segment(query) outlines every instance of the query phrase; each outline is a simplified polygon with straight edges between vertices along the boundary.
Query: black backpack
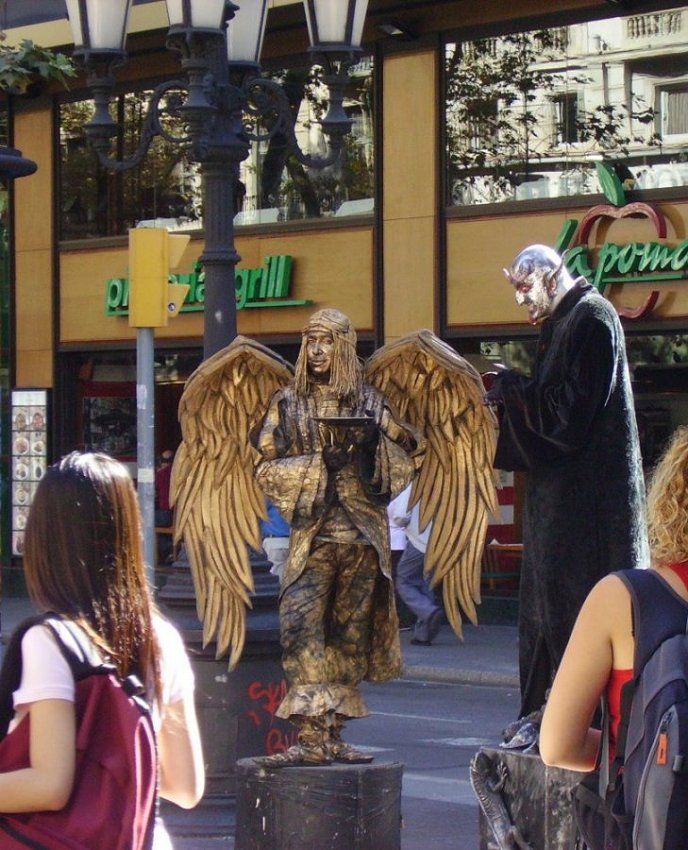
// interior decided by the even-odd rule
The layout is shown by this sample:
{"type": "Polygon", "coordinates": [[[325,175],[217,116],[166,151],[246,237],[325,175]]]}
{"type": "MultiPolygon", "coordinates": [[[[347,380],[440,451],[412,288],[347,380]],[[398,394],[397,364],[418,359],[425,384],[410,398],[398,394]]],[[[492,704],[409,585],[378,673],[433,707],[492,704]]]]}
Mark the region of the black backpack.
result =
{"type": "Polygon", "coordinates": [[[606,776],[605,768],[608,763],[608,719],[604,717],[600,770],[586,777],[573,793],[574,814],[585,845],[594,850],[686,850],[688,839],[688,606],[655,571],[629,570],[616,573],[628,587],[632,599],[635,646],[634,677],[622,690],[620,725],[615,759],[606,776]]]}
{"type": "Polygon", "coordinates": [[[31,626],[42,622],[49,627],[74,676],[77,729],[76,747],[77,753],[74,787],[67,805],[60,811],[0,815],[0,848],[11,850],[28,847],[37,850],[148,850],[152,847],[157,793],[157,757],[154,731],[149,709],[143,698],[143,686],[134,676],[120,680],[113,665],[103,662],[85,633],[73,623],[50,614],[30,618],[18,626],[9,642],[0,676],[0,771],[9,771],[28,766],[30,716],[26,717],[7,735],[7,729],[13,713],[12,693],[21,684],[21,638],[31,626]]]}

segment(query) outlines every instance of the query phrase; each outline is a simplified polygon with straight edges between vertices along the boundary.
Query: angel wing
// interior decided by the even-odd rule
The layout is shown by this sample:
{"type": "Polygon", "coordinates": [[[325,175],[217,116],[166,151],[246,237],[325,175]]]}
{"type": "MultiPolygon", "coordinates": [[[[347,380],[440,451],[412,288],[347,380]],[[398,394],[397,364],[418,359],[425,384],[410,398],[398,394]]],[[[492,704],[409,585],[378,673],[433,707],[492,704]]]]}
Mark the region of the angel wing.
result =
{"type": "Polygon", "coordinates": [[[482,554],[489,515],[498,511],[493,462],[496,439],[496,419],[484,400],[484,391],[479,373],[462,357],[428,330],[421,330],[383,347],[370,356],[365,368],[367,380],[385,395],[401,417],[422,432],[427,442],[426,454],[411,491],[409,506],[420,503],[420,529],[433,522],[425,556],[424,571],[435,588],[441,581],[445,611],[455,632],[462,637],[461,609],[473,624],[477,622],[475,604],[480,602],[480,575],[482,554]]]}
{"type": "Polygon", "coordinates": [[[180,401],[179,412],[183,440],[175,456],[170,491],[175,513],[174,534],[175,543],[184,538],[196,591],[198,615],[202,622],[204,646],[216,636],[218,657],[230,649],[230,669],[234,667],[242,653],[245,637],[246,607],[251,605],[249,595],[254,590],[247,546],[260,551],[259,518],[266,518],[264,497],[254,478],[254,450],[250,443],[250,431],[264,416],[273,393],[293,379],[293,367],[278,355],[256,341],[238,335],[232,343],[202,363],[188,379],[180,401]]]}

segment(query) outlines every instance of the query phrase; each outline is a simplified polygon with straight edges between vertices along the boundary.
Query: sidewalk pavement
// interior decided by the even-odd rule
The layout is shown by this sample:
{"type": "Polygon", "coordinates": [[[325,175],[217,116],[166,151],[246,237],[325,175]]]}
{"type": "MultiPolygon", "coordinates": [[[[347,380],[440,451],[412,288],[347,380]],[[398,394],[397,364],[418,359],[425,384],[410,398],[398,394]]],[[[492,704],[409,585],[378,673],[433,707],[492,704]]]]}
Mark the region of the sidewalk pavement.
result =
{"type": "MultiPolygon", "coordinates": [[[[401,678],[419,681],[436,681],[448,683],[519,687],[517,633],[516,626],[480,624],[476,627],[469,623],[463,626],[464,640],[459,640],[448,625],[444,625],[431,646],[411,645],[412,629],[401,629],[401,640],[404,670],[401,678]]],[[[233,830],[233,813],[228,812],[227,801],[221,800],[204,801],[192,814],[164,804],[162,811],[169,829],[174,838],[175,850],[230,850],[234,847],[233,830]]],[[[0,629],[3,636],[7,636],[17,623],[32,612],[31,604],[24,598],[7,597],[0,599],[0,629]]]]}
{"type": "MultiPolygon", "coordinates": [[[[464,637],[462,642],[446,624],[442,626],[437,637],[431,646],[411,645],[412,629],[402,629],[400,634],[404,664],[403,679],[518,687],[518,664],[517,629],[513,626],[480,624],[476,626],[466,622],[463,627],[464,637]]],[[[9,635],[16,625],[33,611],[31,604],[25,597],[0,597],[0,632],[5,636],[9,635]]]]}

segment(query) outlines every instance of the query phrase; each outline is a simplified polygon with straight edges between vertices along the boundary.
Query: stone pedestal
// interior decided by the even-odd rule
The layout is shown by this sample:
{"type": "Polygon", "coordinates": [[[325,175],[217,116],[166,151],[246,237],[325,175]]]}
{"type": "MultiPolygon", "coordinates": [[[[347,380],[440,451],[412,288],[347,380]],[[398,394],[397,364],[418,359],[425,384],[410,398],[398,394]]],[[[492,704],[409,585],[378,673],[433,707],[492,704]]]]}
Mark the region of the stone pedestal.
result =
{"type": "Polygon", "coordinates": [[[237,764],[236,850],[344,850],[400,850],[402,763],[376,762],[364,765],[333,765],[325,767],[289,767],[277,769],[263,769],[252,759],[242,759],[237,764]]]}
{"type": "MultiPolygon", "coordinates": [[[[484,748],[480,752],[486,754],[494,764],[502,764],[506,769],[506,779],[501,795],[511,821],[532,850],[570,850],[574,845],[575,829],[571,804],[571,789],[582,779],[582,773],[545,766],[539,756],[506,750],[484,748]]],[[[479,826],[480,838],[480,850],[496,850],[499,846],[485,815],[481,809],[479,826]]]]}

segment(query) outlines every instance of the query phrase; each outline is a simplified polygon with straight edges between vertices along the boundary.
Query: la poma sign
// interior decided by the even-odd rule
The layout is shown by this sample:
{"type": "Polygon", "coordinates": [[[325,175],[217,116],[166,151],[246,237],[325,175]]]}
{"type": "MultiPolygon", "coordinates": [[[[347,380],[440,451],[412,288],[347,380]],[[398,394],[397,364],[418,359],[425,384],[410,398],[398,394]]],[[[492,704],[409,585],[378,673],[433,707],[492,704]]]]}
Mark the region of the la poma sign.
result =
{"type": "MultiPolygon", "coordinates": [[[[615,172],[607,164],[597,163],[597,170],[603,190],[610,203],[597,205],[586,212],[580,222],[570,219],[565,222],[555,242],[556,251],[565,255],[566,266],[573,276],[583,276],[603,294],[609,286],[616,284],[659,283],[688,279],[688,240],[680,241],[673,245],[663,242],[667,237],[667,221],[663,211],[654,205],[640,201],[625,203],[624,188],[615,172]],[[600,220],[618,221],[626,218],[647,219],[650,240],[642,242],[628,242],[621,244],[606,242],[593,251],[589,245],[590,234],[600,220]]],[[[647,316],[657,303],[660,292],[653,289],[642,304],[634,308],[615,305],[619,315],[628,319],[638,319],[647,316]]]]}
{"type": "MultiPolygon", "coordinates": [[[[253,269],[235,269],[235,293],[237,309],[294,307],[311,305],[313,300],[297,299],[291,298],[293,258],[289,255],[275,255],[266,257],[264,266],[253,269]]],[[[197,260],[190,274],[170,274],[170,282],[188,284],[189,290],[180,312],[199,312],[204,309],[205,293],[205,274],[201,263],[197,260]]],[[[129,282],[127,278],[114,278],[107,281],[106,288],[105,310],[106,316],[127,316],[129,305],[129,282]]]]}

